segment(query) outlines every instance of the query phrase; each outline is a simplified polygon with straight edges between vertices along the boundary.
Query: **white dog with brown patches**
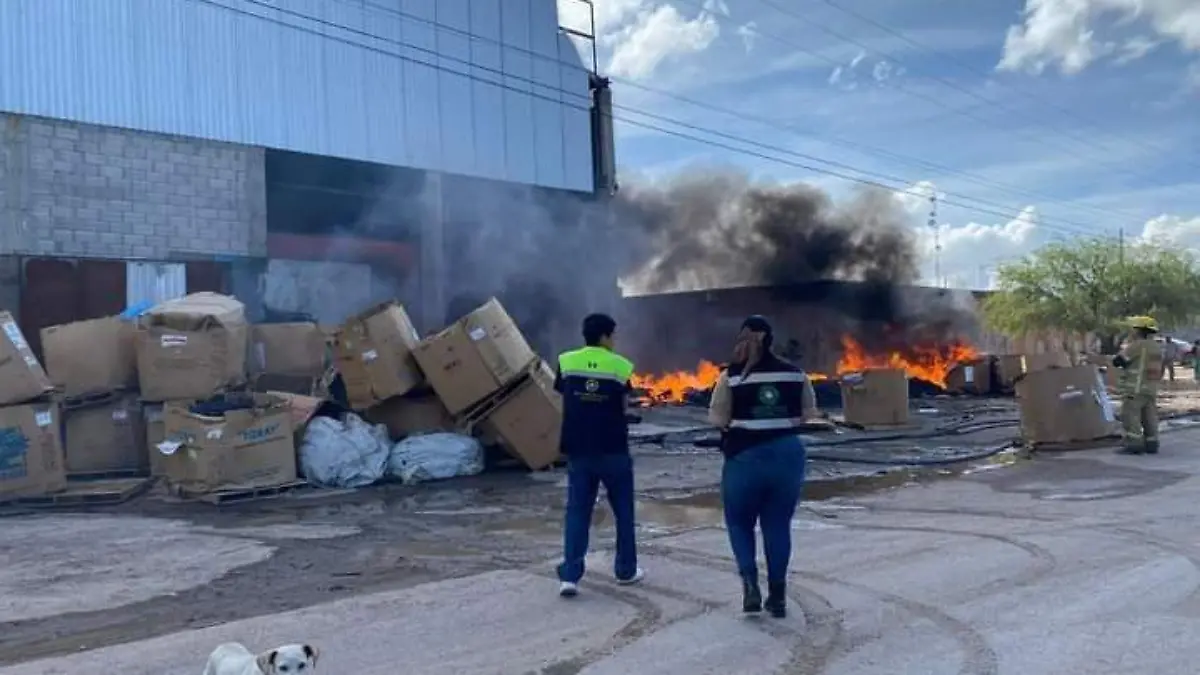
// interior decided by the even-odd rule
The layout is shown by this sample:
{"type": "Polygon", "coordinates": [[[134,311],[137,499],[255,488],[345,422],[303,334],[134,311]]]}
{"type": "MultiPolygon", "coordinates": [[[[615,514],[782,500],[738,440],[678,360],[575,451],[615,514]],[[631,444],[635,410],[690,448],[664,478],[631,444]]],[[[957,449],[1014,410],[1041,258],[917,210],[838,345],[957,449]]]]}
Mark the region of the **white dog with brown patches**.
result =
{"type": "Polygon", "coordinates": [[[203,675],[305,675],[315,671],[318,653],[315,648],[307,644],[296,644],[286,645],[255,655],[240,643],[227,643],[219,646],[214,650],[209,659],[203,675]]]}

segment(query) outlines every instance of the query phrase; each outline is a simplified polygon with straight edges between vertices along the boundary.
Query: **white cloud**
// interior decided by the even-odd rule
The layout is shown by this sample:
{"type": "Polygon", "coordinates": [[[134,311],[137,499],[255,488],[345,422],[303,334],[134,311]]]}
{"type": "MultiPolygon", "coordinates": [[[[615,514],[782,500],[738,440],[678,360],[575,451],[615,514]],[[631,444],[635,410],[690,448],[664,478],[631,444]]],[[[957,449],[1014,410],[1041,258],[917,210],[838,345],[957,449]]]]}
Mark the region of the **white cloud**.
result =
{"type": "MultiPolygon", "coordinates": [[[[614,75],[637,79],[648,78],[662,63],[679,56],[701,52],[707,49],[719,36],[721,28],[713,12],[728,12],[721,2],[710,2],[694,18],[688,19],[671,4],[654,5],[638,0],[635,17],[628,19],[632,9],[622,9],[619,27],[606,33],[599,33],[600,43],[612,51],[608,69],[614,75]]],[[[633,0],[618,0],[624,6],[630,4],[633,0]]]]}
{"type": "Polygon", "coordinates": [[[742,38],[747,53],[752,51],[757,41],[758,35],[757,22],[751,21],[738,27],[735,33],[742,38]]]}
{"type": "MultiPolygon", "coordinates": [[[[869,58],[866,50],[860,50],[847,64],[835,66],[827,79],[828,84],[847,91],[856,90],[860,81],[858,73],[860,67],[869,58]]],[[[867,63],[863,70],[868,71],[870,80],[877,84],[882,84],[890,79],[903,75],[906,70],[887,60],[881,59],[867,63]]]]}
{"type": "MultiPolygon", "coordinates": [[[[1020,259],[1048,243],[1077,235],[1065,235],[1056,230],[1041,225],[1038,210],[1035,206],[1026,206],[1007,222],[995,223],[981,223],[973,221],[960,225],[943,221],[936,232],[928,225],[931,195],[943,196],[930,181],[922,181],[894,195],[903,208],[911,214],[917,247],[922,259],[923,282],[930,285],[939,285],[936,260],[940,259],[940,280],[950,287],[989,288],[994,286],[997,269],[1005,263],[1020,259]]],[[[1200,215],[1186,216],[1163,214],[1145,222],[1140,233],[1131,233],[1131,242],[1142,241],[1188,249],[1200,254],[1200,215]]]]}
{"type": "Polygon", "coordinates": [[[1173,42],[1183,51],[1200,52],[1200,4],[1193,0],[1026,0],[1023,22],[1009,28],[998,69],[1038,74],[1055,66],[1064,74],[1076,74],[1101,59],[1114,54],[1118,62],[1125,63],[1143,57],[1163,42],[1173,42]],[[1118,29],[1138,30],[1136,35],[1124,37],[1113,35],[1104,38],[1100,33],[1113,33],[1118,29]]]}

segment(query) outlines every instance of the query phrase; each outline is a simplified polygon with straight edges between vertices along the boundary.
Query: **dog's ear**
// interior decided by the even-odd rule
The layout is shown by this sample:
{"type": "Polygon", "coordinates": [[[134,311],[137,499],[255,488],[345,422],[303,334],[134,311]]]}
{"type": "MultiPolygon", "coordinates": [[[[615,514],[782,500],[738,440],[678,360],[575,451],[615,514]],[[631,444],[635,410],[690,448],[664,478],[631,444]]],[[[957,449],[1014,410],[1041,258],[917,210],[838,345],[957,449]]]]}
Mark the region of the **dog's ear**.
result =
{"type": "Polygon", "coordinates": [[[263,652],[257,656],[256,661],[259,670],[265,675],[275,672],[274,666],[278,655],[278,650],[273,649],[267,652],[263,652]]]}
{"type": "Polygon", "coordinates": [[[306,656],[311,662],[314,667],[317,663],[319,652],[316,648],[308,644],[303,644],[303,650],[306,656]]]}

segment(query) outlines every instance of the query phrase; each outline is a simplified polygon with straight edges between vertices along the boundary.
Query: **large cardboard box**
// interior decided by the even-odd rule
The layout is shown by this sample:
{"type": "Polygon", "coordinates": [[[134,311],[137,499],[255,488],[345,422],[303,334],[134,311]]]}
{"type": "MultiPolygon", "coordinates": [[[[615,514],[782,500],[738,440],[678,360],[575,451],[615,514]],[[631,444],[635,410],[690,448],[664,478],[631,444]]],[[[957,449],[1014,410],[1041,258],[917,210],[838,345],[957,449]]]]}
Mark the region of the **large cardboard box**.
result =
{"type": "Polygon", "coordinates": [[[429,383],[452,415],[458,415],[518,379],[536,361],[537,357],[514,322],[499,302],[493,299],[440,332],[423,340],[415,350],[416,359],[429,383]]]}
{"type": "MultiPolygon", "coordinates": [[[[218,491],[270,487],[295,482],[298,476],[293,433],[295,428],[291,404],[287,399],[269,394],[254,394],[241,397],[228,396],[225,400],[233,404],[240,398],[250,405],[214,414],[193,413],[194,407],[183,403],[169,403],[164,408],[164,438],[156,450],[166,456],[160,460],[163,472],[171,484],[186,493],[200,494],[218,491]]],[[[215,402],[206,402],[206,407],[213,407],[215,402]]]]}
{"type": "Polygon", "coordinates": [[[1035,444],[1059,444],[1093,440],[1116,434],[1119,428],[1114,407],[1096,367],[1089,364],[1067,368],[1047,369],[1028,373],[1018,382],[1016,391],[1021,418],[1022,434],[1027,442],[1035,444]]]}
{"type": "Polygon", "coordinates": [[[554,373],[543,363],[507,398],[480,422],[480,432],[483,436],[497,439],[508,452],[525,463],[530,468],[536,470],[552,465],[560,457],[560,440],[562,421],[562,402],[560,394],[554,389],[554,373]]]}
{"type": "Polygon", "coordinates": [[[901,369],[871,369],[858,373],[848,373],[841,378],[844,420],[849,424],[867,427],[906,425],[909,421],[909,395],[907,374],[901,369]]]}
{"type": "Polygon", "coordinates": [[[45,402],[0,408],[0,500],[23,497],[36,497],[60,492],[66,488],[65,463],[61,440],[60,415],[57,403],[45,402]]]}
{"type": "Polygon", "coordinates": [[[1086,363],[1097,367],[1100,371],[1102,380],[1108,390],[1115,390],[1118,386],[1119,382],[1120,370],[1113,365],[1113,361],[1114,355],[1087,354],[1085,360],[1086,363]]]}
{"type": "Polygon", "coordinates": [[[53,385],[69,398],[137,387],[136,349],[134,343],[134,325],[116,316],[44,328],[40,333],[46,369],[53,385]]]}
{"type": "Polygon", "coordinates": [[[413,350],[419,342],[419,334],[403,307],[395,302],[388,302],[374,307],[348,320],[334,335],[335,364],[343,379],[351,408],[364,410],[391,397],[405,394],[422,384],[424,378],[413,356],[413,350]]]}
{"type": "Polygon", "coordinates": [[[213,293],[198,293],[157,305],[139,318],[136,340],[137,363],[143,400],[157,402],[172,400],[204,399],[245,382],[248,335],[243,304],[231,297],[213,293]]]}
{"type": "Polygon", "coordinates": [[[1015,386],[1016,382],[1026,374],[1052,368],[1071,367],[1070,357],[1065,352],[1050,352],[1048,353],[1023,355],[1017,354],[1003,355],[997,358],[997,366],[998,386],[1004,390],[1012,390],[1015,386]]]}
{"type": "Polygon", "coordinates": [[[385,425],[391,438],[397,441],[409,436],[428,433],[451,431],[455,429],[455,420],[435,394],[424,392],[412,392],[404,396],[391,398],[370,408],[366,413],[366,419],[372,423],[385,425]]]}
{"type": "Polygon", "coordinates": [[[21,331],[10,313],[0,311],[0,328],[3,332],[0,336],[0,406],[9,405],[32,400],[46,395],[52,391],[53,386],[42,366],[38,361],[21,331]]]}
{"type": "Polygon", "coordinates": [[[142,406],[135,394],[118,394],[104,399],[88,401],[68,400],[63,403],[64,438],[67,475],[125,472],[141,474],[149,470],[149,461],[146,429],[142,406]]]}
{"type": "Polygon", "coordinates": [[[992,368],[994,359],[990,356],[981,356],[981,357],[957,364],[950,372],[947,377],[947,390],[954,393],[963,393],[979,395],[984,395],[990,393],[993,387],[992,368]]]}
{"type": "Polygon", "coordinates": [[[146,436],[145,442],[148,454],[150,475],[154,477],[160,477],[165,475],[165,464],[166,456],[159,451],[159,444],[165,440],[164,403],[145,403],[142,410],[146,436]]]}
{"type": "Polygon", "coordinates": [[[327,342],[325,333],[314,323],[281,323],[277,324],[256,324],[251,327],[249,372],[253,375],[318,378],[324,373],[327,366],[327,342]]]}

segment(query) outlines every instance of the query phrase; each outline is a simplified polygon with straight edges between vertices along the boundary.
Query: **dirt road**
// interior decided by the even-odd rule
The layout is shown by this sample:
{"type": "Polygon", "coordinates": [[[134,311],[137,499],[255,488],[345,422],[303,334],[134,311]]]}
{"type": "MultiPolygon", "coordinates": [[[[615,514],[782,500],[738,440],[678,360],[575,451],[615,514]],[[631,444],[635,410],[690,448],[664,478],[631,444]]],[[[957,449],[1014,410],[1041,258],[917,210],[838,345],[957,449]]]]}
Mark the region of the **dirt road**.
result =
{"type": "Polygon", "coordinates": [[[549,573],[558,542],[558,516],[549,505],[561,489],[552,481],[508,490],[495,481],[529,481],[521,474],[414,492],[381,490],[197,518],[195,509],[164,505],[134,513],[0,518],[7,540],[23,542],[0,566],[0,669],[0,675],[76,672],[102,663],[106,672],[153,675],[195,674],[215,643],[232,638],[258,645],[309,639],[324,649],[323,670],[342,673],[881,673],[1191,673],[1200,639],[1200,551],[1196,510],[1199,430],[1170,435],[1160,457],[1124,458],[1103,450],[1046,458],[932,483],[807,505],[796,521],[798,547],[792,597],[799,611],[785,622],[743,620],[736,612],[737,592],[717,511],[702,500],[645,502],[641,509],[647,586],[629,591],[605,582],[606,552],[596,554],[586,594],[574,603],[558,600],[549,573]]]}

